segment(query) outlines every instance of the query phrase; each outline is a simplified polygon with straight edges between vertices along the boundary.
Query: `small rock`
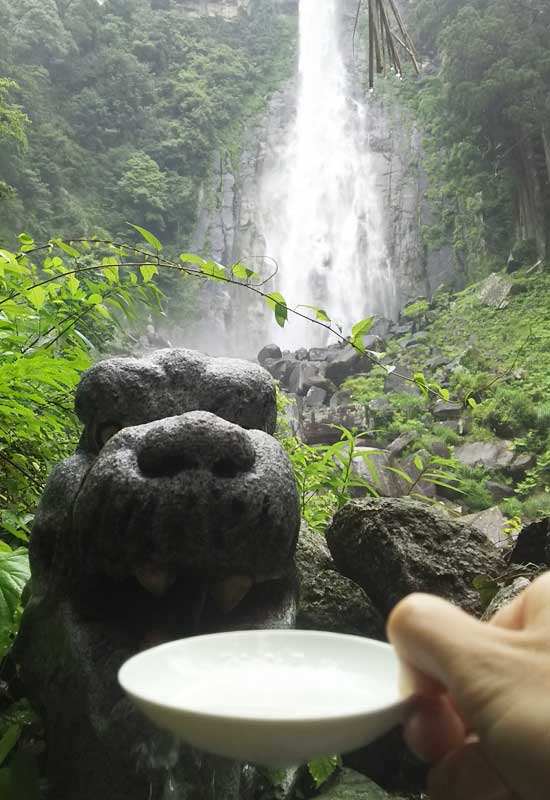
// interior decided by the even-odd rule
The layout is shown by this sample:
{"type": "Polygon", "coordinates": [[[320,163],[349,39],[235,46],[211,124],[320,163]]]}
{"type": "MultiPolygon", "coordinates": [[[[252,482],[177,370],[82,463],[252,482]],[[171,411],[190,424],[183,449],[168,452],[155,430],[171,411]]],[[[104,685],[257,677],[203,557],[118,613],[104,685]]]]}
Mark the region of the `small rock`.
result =
{"type": "Polygon", "coordinates": [[[531,582],[527,578],[521,577],[514,580],[513,583],[500,590],[493,599],[482,616],[482,621],[489,621],[499,610],[507,605],[526,589],[528,588],[531,582]]]}
{"type": "Polygon", "coordinates": [[[281,350],[278,345],[274,344],[269,344],[263,348],[258,354],[257,359],[260,364],[264,366],[267,359],[272,359],[276,360],[281,359],[282,355],[281,350]]]}
{"type": "Polygon", "coordinates": [[[339,571],[361,585],[380,611],[387,615],[396,603],[409,593],[417,591],[432,593],[445,598],[471,612],[482,612],[481,601],[472,581],[481,574],[496,578],[505,571],[505,563],[498,551],[481,533],[470,527],[436,514],[426,506],[406,499],[380,498],[374,499],[352,500],[336,514],[326,534],[329,548],[339,571]]]}
{"type": "Polygon", "coordinates": [[[482,533],[497,547],[503,547],[510,544],[510,539],[504,532],[507,525],[507,519],[503,514],[499,508],[496,506],[485,510],[462,517],[462,522],[472,526],[482,533]]]}
{"type": "Polygon", "coordinates": [[[550,517],[546,517],[528,525],[521,530],[516,541],[515,546],[511,554],[510,559],[511,563],[527,564],[531,563],[543,566],[550,566],[550,517]]]}

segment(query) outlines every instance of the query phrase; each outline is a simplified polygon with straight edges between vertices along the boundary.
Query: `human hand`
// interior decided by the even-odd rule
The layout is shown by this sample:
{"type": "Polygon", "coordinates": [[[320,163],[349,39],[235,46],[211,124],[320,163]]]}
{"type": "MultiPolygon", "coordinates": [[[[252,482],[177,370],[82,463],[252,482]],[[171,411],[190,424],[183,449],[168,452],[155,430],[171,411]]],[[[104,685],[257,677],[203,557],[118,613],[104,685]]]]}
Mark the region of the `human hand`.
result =
{"type": "Polygon", "coordinates": [[[433,764],[428,781],[428,792],[431,800],[547,800],[550,796],[550,572],[542,576],[486,623],[480,622],[444,600],[424,594],[411,595],[396,606],[388,622],[389,637],[402,661],[406,678],[418,694],[405,725],[405,738],[410,748],[423,759],[433,764]]]}

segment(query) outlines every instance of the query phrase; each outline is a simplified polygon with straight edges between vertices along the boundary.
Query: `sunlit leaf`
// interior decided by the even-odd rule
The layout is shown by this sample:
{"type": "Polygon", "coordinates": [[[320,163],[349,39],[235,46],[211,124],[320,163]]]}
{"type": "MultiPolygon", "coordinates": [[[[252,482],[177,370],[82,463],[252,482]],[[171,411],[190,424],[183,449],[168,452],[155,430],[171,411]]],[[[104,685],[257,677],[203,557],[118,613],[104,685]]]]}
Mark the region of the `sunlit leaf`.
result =
{"type": "Polygon", "coordinates": [[[277,323],[280,327],[284,327],[288,319],[288,309],[285,298],[278,292],[272,292],[266,296],[265,300],[270,309],[274,311],[275,318],[277,323]]]}
{"type": "Polygon", "coordinates": [[[149,231],[139,226],[135,225],[131,223],[126,223],[133,228],[142,236],[144,240],[157,250],[158,252],[162,251],[163,247],[161,243],[155,235],[149,231]]]}
{"type": "Polygon", "coordinates": [[[158,268],[154,265],[144,264],[139,267],[144,283],[145,282],[151,281],[153,276],[159,274],[158,268]]]}
{"type": "Polygon", "coordinates": [[[27,296],[29,300],[35,309],[39,310],[43,307],[46,297],[46,293],[44,287],[40,286],[35,286],[26,291],[27,296]]]}

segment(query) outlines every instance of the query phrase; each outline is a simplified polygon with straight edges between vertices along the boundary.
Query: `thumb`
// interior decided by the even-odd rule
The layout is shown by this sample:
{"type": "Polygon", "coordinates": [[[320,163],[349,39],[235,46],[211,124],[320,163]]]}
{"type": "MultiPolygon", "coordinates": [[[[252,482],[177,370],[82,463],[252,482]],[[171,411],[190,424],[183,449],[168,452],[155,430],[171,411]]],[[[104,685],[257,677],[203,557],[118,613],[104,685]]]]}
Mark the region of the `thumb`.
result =
{"type": "Polygon", "coordinates": [[[447,692],[468,726],[478,730],[483,724],[484,711],[499,693],[499,688],[505,689],[517,676],[501,670],[501,665],[505,663],[510,649],[510,634],[506,630],[480,622],[446,601],[429,595],[413,594],[397,605],[390,616],[388,624],[388,636],[411,678],[417,691],[423,691],[430,682],[447,692]]]}

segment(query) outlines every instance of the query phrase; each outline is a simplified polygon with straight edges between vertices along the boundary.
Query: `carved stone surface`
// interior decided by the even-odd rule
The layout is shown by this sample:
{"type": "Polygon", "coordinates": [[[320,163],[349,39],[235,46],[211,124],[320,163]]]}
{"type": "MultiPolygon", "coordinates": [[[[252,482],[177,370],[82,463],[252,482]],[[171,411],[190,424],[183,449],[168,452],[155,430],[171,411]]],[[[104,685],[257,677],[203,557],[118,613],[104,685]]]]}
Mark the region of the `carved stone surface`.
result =
{"type": "Polygon", "coordinates": [[[299,507],[291,465],[279,444],[269,434],[275,426],[275,396],[273,379],[260,367],[244,362],[211,358],[186,350],[164,350],[146,359],[115,359],[97,364],[84,375],[77,393],[77,412],[85,426],[78,452],[54,469],[38,509],[30,543],[32,574],[29,599],[13,654],[24,690],[44,715],[48,742],[48,800],[163,800],[176,794],[188,800],[238,800],[241,766],[193,751],[147,724],[118,686],[117,670],[128,657],[151,645],[199,633],[248,628],[293,627],[298,600],[293,559],[299,528],[299,507]]]}

